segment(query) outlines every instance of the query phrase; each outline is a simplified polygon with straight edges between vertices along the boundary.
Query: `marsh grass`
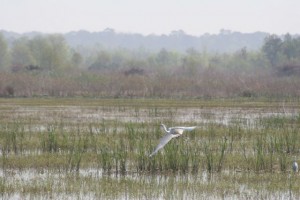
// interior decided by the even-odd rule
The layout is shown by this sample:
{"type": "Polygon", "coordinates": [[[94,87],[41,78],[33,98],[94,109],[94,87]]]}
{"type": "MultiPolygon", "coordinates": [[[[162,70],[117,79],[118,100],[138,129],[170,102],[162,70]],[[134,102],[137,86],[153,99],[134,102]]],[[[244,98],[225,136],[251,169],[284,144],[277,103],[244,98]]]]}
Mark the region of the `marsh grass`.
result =
{"type": "MultiPolygon", "coordinates": [[[[7,164],[12,156],[11,154],[17,155],[21,152],[38,152],[48,154],[60,155],[63,154],[66,158],[66,167],[67,171],[79,171],[82,158],[92,157],[91,162],[83,164],[86,166],[92,166],[96,165],[105,171],[126,174],[126,171],[136,170],[141,173],[150,171],[155,173],[159,172],[168,171],[187,173],[191,172],[195,173],[199,171],[201,165],[205,165],[205,168],[209,173],[220,172],[238,161],[230,160],[239,157],[244,158],[246,165],[240,165],[243,171],[274,171],[275,166],[280,166],[280,171],[284,172],[289,170],[287,164],[291,156],[298,152],[299,146],[297,129],[293,128],[285,128],[269,131],[269,128],[261,130],[258,129],[250,130],[246,133],[240,128],[229,128],[227,135],[222,136],[222,133],[227,132],[225,127],[221,127],[210,123],[206,129],[192,131],[190,135],[185,135],[170,142],[153,160],[149,160],[148,156],[155,147],[164,133],[158,127],[158,123],[151,124],[127,122],[119,125],[122,132],[117,133],[113,133],[109,131],[103,131],[99,132],[95,131],[93,124],[76,124],[74,128],[67,130],[69,125],[65,124],[48,124],[46,131],[39,133],[29,133],[24,131],[26,127],[20,128],[21,124],[16,123],[15,126],[11,124],[2,130],[2,162],[3,166],[7,164]]],[[[105,121],[102,126],[107,126],[105,121]]]]}
{"type": "Polygon", "coordinates": [[[6,124],[3,126],[2,127],[1,133],[1,137],[4,141],[3,145],[2,146],[2,152],[7,153],[14,152],[12,153],[17,154],[22,153],[23,149],[23,144],[24,134],[24,127],[21,123],[17,122],[12,123],[14,124],[6,124]]]}
{"type": "Polygon", "coordinates": [[[45,152],[57,152],[59,147],[58,146],[58,134],[55,129],[57,127],[50,125],[47,128],[47,132],[41,134],[41,142],[42,150],[45,152]]]}
{"type": "MultiPolygon", "coordinates": [[[[93,194],[99,197],[106,193],[113,198],[112,190],[103,184],[122,184],[126,188],[138,188],[144,190],[149,197],[151,193],[148,188],[149,180],[154,188],[162,187],[159,180],[164,176],[169,188],[164,188],[163,197],[170,197],[168,191],[172,191],[170,178],[178,177],[181,184],[191,185],[189,181],[194,182],[189,178],[186,183],[182,177],[197,177],[195,181],[196,186],[192,187],[195,194],[198,187],[214,193],[214,189],[210,188],[208,182],[214,187],[218,188],[216,194],[218,198],[225,190],[237,191],[239,189],[226,185],[225,180],[235,181],[239,184],[245,184],[253,190],[259,190],[254,183],[260,180],[271,185],[265,191],[284,190],[289,191],[297,196],[298,182],[296,174],[289,180],[277,183],[279,177],[284,178],[291,170],[291,164],[293,156],[297,156],[300,148],[299,133],[300,122],[299,115],[287,116],[276,116],[259,117],[254,126],[247,127],[239,115],[233,124],[226,125],[215,122],[199,124],[197,129],[186,133],[181,137],[174,139],[153,157],[149,158],[150,154],[164,134],[159,125],[162,121],[171,126],[178,124],[176,117],[180,112],[181,102],[174,107],[167,107],[170,102],[152,105],[138,100],[131,108],[129,102],[118,102],[115,108],[109,107],[96,108],[95,112],[127,112],[133,114],[135,120],[123,121],[119,118],[111,119],[105,119],[100,115],[100,119],[86,120],[71,120],[65,117],[69,113],[61,113],[53,112],[48,120],[43,119],[41,113],[37,113],[29,119],[20,115],[17,119],[8,117],[0,123],[1,168],[5,178],[0,178],[0,190],[7,194],[10,190],[13,195],[18,184],[25,188],[25,193],[46,194],[42,191],[50,191],[54,195],[58,192],[76,192],[76,189],[67,187],[73,181],[83,180],[93,188],[93,194]],[[17,185],[10,185],[5,179],[7,172],[14,170],[25,171],[29,169],[36,171],[47,171],[49,176],[47,184],[29,186],[29,182],[15,183],[17,185]],[[61,177],[70,177],[63,179],[65,188],[59,190],[53,181],[52,173],[57,174],[61,177]],[[83,177],[80,171],[95,168],[98,174],[93,177],[83,177]],[[141,182],[132,178],[131,182],[126,177],[135,176],[140,177],[149,176],[156,180],[145,179],[141,182]],[[107,187],[107,191],[97,192],[100,183],[96,183],[100,179],[102,187],[107,187]],[[141,119],[151,116],[151,120],[147,121],[141,119]],[[44,129],[37,129],[33,127],[47,127],[44,129]],[[120,177],[115,180],[111,177],[120,177]],[[163,106],[167,108],[162,112],[163,106]]],[[[182,189],[175,197],[182,197],[186,195],[182,189]]],[[[75,185],[73,186],[82,191],[83,186],[75,185]]],[[[112,106],[109,102],[103,101],[103,104],[112,106]]],[[[207,114],[211,121],[213,114],[207,114]]],[[[185,125],[198,125],[189,122],[185,125]]],[[[173,183],[179,187],[173,178],[173,183]]],[[[50,105],[55,103],[50,101],[50,105]]]]}
{"type": "Polygon", "coordinates": [[[77,173],[79,170],[82,159],[83,154],[87,151],[88,139],[88,137],[86,136],[82,136],[78,134],[79,136],[77,137],[73,136],[73,138],[71,146],[70,151],[68,154],[68,166],[67,170],[70,171],[74,171],[74,169],[77,173]]]}

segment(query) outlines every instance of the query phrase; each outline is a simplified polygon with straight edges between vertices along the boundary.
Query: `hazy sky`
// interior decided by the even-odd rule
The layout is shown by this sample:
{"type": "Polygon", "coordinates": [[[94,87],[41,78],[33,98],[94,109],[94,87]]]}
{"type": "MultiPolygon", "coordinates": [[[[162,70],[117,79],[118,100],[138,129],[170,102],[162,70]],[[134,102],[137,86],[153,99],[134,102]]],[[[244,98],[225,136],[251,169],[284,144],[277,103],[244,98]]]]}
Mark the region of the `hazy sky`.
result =
{"type": "Polygon", "coordinates": [[[30,31],[39,31],[49,33],[63,33],[71,31],[83,30],[94,31],[101,31],[108,27],[113,29],[118,32],[150,34],[168,34],[174,30],[184,30],[187,34],[196,35],[201,35],[205,33],[217,33],[222,29],[229,29],[234,31],[247,32],[261,31],[278,34],[291,33],[300,33],[300,0],[80,0],[0,0],[0,29],[22,33],[30,31]]]}

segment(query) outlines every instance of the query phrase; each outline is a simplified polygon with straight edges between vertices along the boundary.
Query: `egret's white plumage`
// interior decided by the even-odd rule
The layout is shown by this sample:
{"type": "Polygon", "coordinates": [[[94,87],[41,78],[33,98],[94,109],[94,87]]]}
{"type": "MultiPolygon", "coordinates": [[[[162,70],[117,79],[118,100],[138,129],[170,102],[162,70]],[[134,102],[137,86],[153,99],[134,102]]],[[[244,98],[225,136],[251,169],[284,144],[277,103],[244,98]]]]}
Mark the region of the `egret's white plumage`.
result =
{"type": "Polygon", "coordinates": [[[297,164],[296,160],[294,160],[293,163],[292,167],[294,172],[296,172],[294,173],[298,172],[298,162],[297,164]]]}
{"type": "Polygon", "coordinates": [[[184,131],[190,131],[195,129],[196,127],[197,126],[191,127],[175,127],[165,128],[167,127],[163,124],[161,124],[161,125],[166,133],[164,137],[160,139],[160,142],[155,149],[150,155],[149,157],[152,157],[154,155],[161,149],[173,138],[178,137],[182,135],[184,131]]]}

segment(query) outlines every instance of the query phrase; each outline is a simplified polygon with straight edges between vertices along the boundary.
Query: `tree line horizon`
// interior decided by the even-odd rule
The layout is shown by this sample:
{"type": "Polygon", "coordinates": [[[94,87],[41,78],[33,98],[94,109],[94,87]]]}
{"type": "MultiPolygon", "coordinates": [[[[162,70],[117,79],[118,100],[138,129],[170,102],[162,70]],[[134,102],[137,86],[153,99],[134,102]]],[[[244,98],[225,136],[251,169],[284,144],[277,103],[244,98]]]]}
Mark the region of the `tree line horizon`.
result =
{"type": "MultiPolygon", "coordinates": [[[[209,96],[234,96],[238,95],[247,96],[257,96],[264,95],[262,91],[258,92],[257,88],[251,89],[254,85],[246,85],[247,80],[258,78],[257,74],[275,78],[280,82],[288,78],[288,83],[292,80],[298,82],[300,74],[300,37],[287,34],[282,37],[275,35],[268,35],[259,50],[249,50],[245,47],[231,53],[213,53],[205,51],[200,51],[194,48],[187,48],[185,52],[180,52],[163,48],[156,52],[148,50],[143,47],[137,49],[115,48],[111,49],[100,46],[81,46],[71,47],[62,34],[56,34],[38,35],[31,38],[21,36],[9,45],[7,40],[0,33],[0,70],[2,74],[18,75],[18,80],[24,78],[25,83],[29,79],[48,80],[61,78],[75,83],[79,87],[68,92],[54,92],[52,87],[52,92],[39,88],[40,92],[34,91],[25,94],[16,86],[20,83],[12,80],[8,81],[0,81],[0,95],[26,96],[43,95],[66,96],[70,95],[115,96],[160,96],[164,97],[177,96],[181,97],[187,94],[194,97],[209,96]],[[223,82],[231,85],[229,91],[217,92],[213,83],[208,84],[216,78],[220,81],[217,85],[223,82]],[[154,87],[153,82],[162,83],[170,79],[164,86],[171,85],[173,90],[154,87]],[[208,86],[207,90],[196,85],[201,83],[208,78],[203,76],[207,72],[212,80],[206,80],[208,86]],[[183,86],[191,87],[185,82],[196,81],[191,90],[186,92],[183,86]],[[124,84],[117,84],[115,91],[113,79],[124,80],[124,84]],[[105,86],[105,89],[95,89],[97,82],[105,86]],[[235,84],[244,86],[236,91],[235,84]],[[87,93],[80,90],[83,86],[87,87],[87,93]],[[234,83],[229,77],[233,77],[238,83],[234,83]],[[143,88],[135,86],[142,82],[143,88]],[[112,94],[105,91],[112,89],[112,94]],[[175,85],[171,81],[180,82],[175,85]],[[193,91],[198,91],[195,96],[193,91]]],[[[300,91],[291,89],[287,95],[297,96],[300,91]]],[[[260,89],[266,87],[259,84],[260,89]]]]}

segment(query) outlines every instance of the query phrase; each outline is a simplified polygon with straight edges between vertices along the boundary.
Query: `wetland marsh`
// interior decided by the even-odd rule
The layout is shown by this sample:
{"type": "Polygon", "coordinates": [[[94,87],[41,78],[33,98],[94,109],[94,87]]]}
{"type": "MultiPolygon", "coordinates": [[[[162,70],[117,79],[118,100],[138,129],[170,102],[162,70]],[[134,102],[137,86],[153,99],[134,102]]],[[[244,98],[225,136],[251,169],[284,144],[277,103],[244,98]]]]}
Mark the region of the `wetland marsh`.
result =
{"type": "Polygon", "coordinates": [[[296,199],[300,198],[300,175],[292,172],[292,162],[294,157],[300,163],[300,108],[298,100],[255,100],[251,99],[211,100],[174,100],[152,99],[103,99],[81,98],[16,98],[14,99],[0,99],[0,189],[2,199],[13,199],[296,199]],[[164,134],[159,125],[163,122],[168,126],[197,126],[197,129],[171,141],[165,148],[152,158],[148,157],[164,134]]]}

